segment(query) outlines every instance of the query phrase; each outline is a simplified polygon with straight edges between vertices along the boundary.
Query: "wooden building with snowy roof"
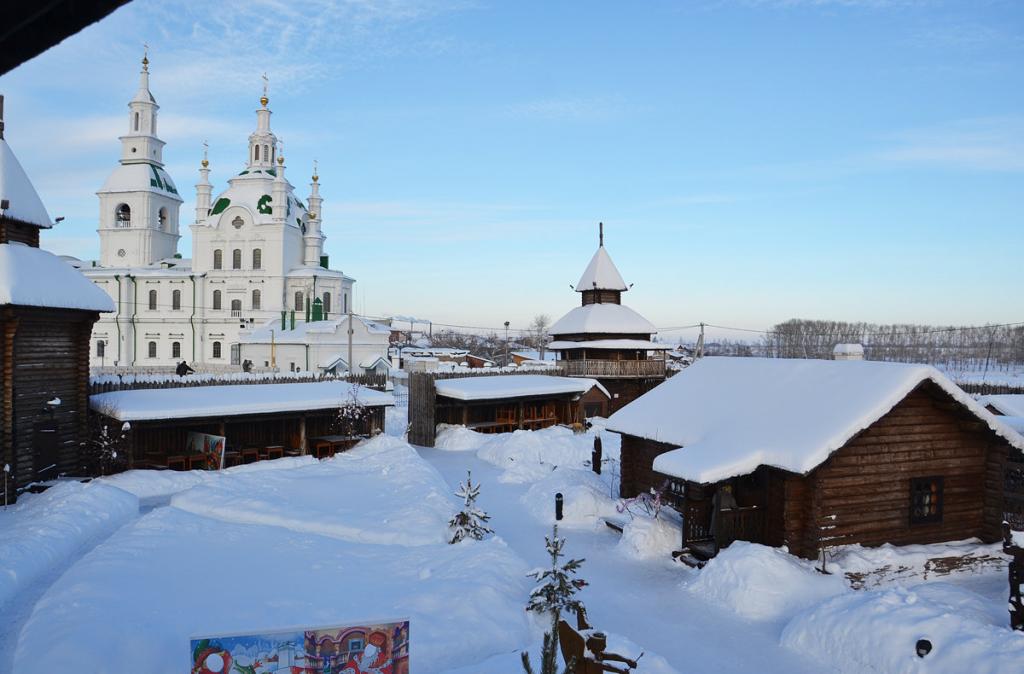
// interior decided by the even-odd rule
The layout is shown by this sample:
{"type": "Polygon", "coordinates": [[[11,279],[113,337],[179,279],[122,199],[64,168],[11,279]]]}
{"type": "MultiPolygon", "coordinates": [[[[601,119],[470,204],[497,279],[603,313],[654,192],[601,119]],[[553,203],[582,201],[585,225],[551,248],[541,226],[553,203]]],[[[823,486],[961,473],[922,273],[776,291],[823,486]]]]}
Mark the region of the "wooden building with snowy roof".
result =
{"type": "Polygon", "coordinates": [[[1004,476],[1009,451],[1024,449],[1024,439],[934,368],[922,365],[878,362],[706,357],[610,417],[607,429],[622,434],[622,497],[662,488],[683,518],[683,549],[705,558],[736,539],[787,547],[796,555],[814,559],[825,549],[838,545],[922,544],[976,537],[989,543],[999,539],[1004,512],[1004,476]]]}
{"type": "Polygon", "coordinates": [[[39,230],[52,227],[45,207],[4,137],[2,101],[0,97],[0,461],[9,466],[8,498],[30,483],[55,478],[62,474],[80,474],[90,468],[84,465],[81,448],[87,429],[89,337],[100,312],[114,311],[113,301],[77,270],[53,254],[39,248],[39,230]]]}
{"type": "Polygon", "coordinates": [[[619,409],[663,381],[666,375],[665,352],[671,347],[651,341],[657,329],[636,311],[622,304],[621,295],[629,289],[604,246],[602,223],[599,238],[599,247],[574,288],[581,296],[581,305],[571,310],[552,325],[549,332],[553,340],[546,347],[558,355],[558,364],[567,376],[596,378],[612,394],[611,410],[619,409]]]}

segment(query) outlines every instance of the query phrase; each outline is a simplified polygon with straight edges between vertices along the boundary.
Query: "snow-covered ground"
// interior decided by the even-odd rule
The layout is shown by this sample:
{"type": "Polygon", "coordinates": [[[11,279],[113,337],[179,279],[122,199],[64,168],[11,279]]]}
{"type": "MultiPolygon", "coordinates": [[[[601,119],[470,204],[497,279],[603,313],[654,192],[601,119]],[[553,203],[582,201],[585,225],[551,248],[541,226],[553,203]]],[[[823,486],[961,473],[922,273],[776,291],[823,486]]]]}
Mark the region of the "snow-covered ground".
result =
{"type": "MultiPolygon", "coordinates": [[[[532,584],[526,572],[548,562],[543,542],[554,521],[555,493],[564,495],[564,517],[559,528],[569,556],[586,559],[580,575],[590,583],[580,594],[593,624],[609,634],[609,649],[640,660],[639,673],[656,674],[696,671],[747,672],[1009,672],[1024,662],[1024,636],[1007,629],[1005,562],[995,547],[966,542],[944,546],[837,550],[825,576],[811,564],[764,546],[736,543],[699,572],[672,562],[668,554],[678,542],[678,523],[665,511],[656,521],[638,510],[623,512],[617,498],[619,441],[599,424],[585,435],[560,429],[485,436],[456,427],[442,432],[434,449],[409,447],[399,436],[406,427],[403,408],[388,410],[387,434],[323,462],[306,457],[262,462],[218,472],[136,471],[87,483],[62,485],[0,513],[0,605],[6,620],[0,632],[0,672],[187,672],[190,637],[408,617],[410,621],[412,673],[499,674],[522,672],[519,652],[529,650],[536,666],[544,625],[523,610],[532,584]],[[490,514],[494,537],[447,545],[447,521],[460,505],[453,493],[469,471],[482,488],[477,505],[490,514]],[[589,467],[594,437],[602,435],[605,461],[599,477],[589,467]],[[966,556],[975,560],[965,572],[931,560],[966,556]],[[922,659],[914,653],[917,640],[930,639],[934,650],[922,659]],[[622,535],[605,526],[603,517],[625,523],[622,535]]],[[[238,654],[243,666],[253,654],[238,654]]]]}

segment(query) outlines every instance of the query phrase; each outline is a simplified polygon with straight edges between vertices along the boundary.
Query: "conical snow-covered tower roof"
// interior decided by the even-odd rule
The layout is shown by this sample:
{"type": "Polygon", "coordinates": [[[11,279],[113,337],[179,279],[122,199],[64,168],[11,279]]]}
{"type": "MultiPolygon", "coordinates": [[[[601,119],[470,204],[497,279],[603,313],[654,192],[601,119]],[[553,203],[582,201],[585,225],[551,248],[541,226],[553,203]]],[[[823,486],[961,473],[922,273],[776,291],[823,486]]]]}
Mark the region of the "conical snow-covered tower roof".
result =
{"type": "Polygon", "coordinates": [[[0,202],[8,202],[0,212],[5,217],[43,228],[51,228],[51,220],[37,192],[6,140],[4,134],[3,109],[3,97],[0,95],[0,202]]]}
{"type": "Polygon", "coordinates": [[[603,245],[603,223],[600,223],[599,246],[575,287],[577,292],[582,292],[590,290],[603,290],[626,291],[628,287],[603,245]]]}

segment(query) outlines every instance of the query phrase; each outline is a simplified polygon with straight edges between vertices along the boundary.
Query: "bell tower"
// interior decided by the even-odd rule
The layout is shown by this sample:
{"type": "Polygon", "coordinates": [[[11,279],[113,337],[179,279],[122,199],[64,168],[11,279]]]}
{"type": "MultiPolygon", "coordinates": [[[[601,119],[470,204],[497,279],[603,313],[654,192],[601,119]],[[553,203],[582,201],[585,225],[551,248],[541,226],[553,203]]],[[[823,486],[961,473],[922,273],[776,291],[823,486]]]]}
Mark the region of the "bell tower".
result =
{"type": "Polygon", "coordinates": [[[107,267],[135,267],[148,265],[175,255],[179,237],[179,208],[183,201],[162,162],[163,141],[157,136],[157,112],[159,108],[149,89],[149,61],[147,55],[143,57],[138,89],[129,103],[128,132],[119,139],[122,145],[120,163],[97,193],[100,199],[99,232],[101,243],[101,265],[107,267]]]}

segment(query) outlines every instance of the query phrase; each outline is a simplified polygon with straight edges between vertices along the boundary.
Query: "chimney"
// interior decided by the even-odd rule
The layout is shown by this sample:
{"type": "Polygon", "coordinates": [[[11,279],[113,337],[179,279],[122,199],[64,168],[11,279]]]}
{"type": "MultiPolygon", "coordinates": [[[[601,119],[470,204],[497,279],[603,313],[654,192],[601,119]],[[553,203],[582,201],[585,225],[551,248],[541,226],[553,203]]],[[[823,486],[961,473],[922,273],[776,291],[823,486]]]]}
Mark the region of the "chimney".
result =
{"type": "Polygon", "coordinates": [[[858,343],[850,344],[837,344],[833,350],[833,360],[864,360],[864,349],[862,345],[858,343]]]}

